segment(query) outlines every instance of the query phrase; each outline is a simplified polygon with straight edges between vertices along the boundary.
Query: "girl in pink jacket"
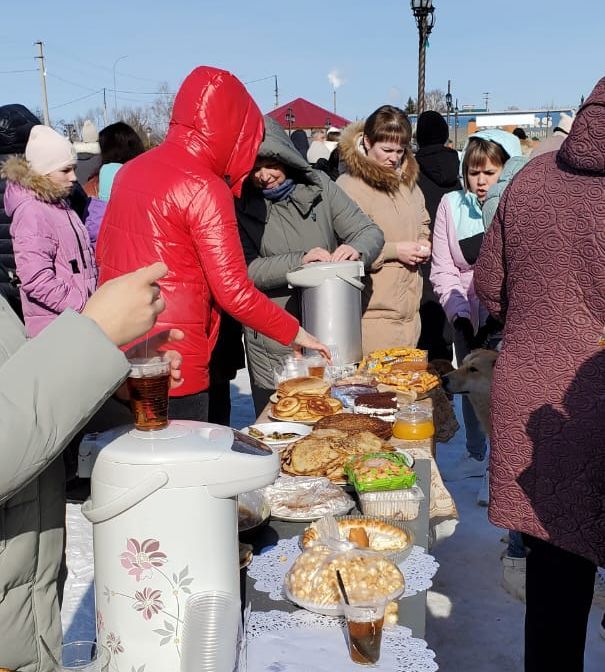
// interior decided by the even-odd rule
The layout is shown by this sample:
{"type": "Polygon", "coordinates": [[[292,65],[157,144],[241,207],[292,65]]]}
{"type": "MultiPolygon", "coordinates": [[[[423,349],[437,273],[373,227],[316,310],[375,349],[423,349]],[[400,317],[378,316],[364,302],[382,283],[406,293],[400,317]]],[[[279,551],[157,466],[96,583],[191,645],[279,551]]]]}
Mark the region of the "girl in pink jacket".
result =
{"type": "MultiPolygon", "coordinates": [[[[475,291],[473,281],[473,268],[481,247],[484,233],[482,210],[489,189],[496,183],[508,158],[521,155],[519,140],[513,134],[497,129],[481,131],[470,136],[465,152],[462,167],[465,189],[448,193],[443,197],[436,213],[433,237],[432,264],[430,278],[434,290],[448,318],[454,328],[454,346],[458,365],[473,348],[478,347],[476,336],[480,326],[484,324],[488,316],[487,310],[480,303],[475,291]]],[[[448,480],[485,476],[487,464],[486,455],[487,448],[485,435],[467,397],[462,398],[462,407],[466,436],[467,454],[443,476],[448,480]]],[[[478,503],[487,505],[487,483],[484,479],[484,484],[479,492],[478,503]]]]}
{"type": "Polygon", "coordinates": [[[68,307],[79,313],[96,288],[97,271],[88,233],[78,216],[69,206],[66,200],[76,179],[75,173],[76,155],[74,148],[68,140],[49,127],[40,125],[32,127],[24,158],[13,156],[2,165],[2,175],[8,181],[3,203],[8,216],[12,218],[11,231],[27,336],[32,338],[68,307]]]}

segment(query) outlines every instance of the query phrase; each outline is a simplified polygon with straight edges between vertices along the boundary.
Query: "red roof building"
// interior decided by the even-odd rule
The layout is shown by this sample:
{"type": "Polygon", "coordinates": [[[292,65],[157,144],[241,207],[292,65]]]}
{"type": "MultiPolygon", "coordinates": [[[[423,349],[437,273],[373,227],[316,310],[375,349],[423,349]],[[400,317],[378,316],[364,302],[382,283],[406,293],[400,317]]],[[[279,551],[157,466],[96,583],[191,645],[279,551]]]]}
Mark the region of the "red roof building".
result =
{"type": "Polygon", "coordinates": [[[327,128],[331,126],[339,128],[343,128],[350,123],[347,119],[301,98],[296,99],[269,112],[268,115],[274,119],[287,130],[294,130],[298,129],[309,130],[316,128],[327,128]]]}

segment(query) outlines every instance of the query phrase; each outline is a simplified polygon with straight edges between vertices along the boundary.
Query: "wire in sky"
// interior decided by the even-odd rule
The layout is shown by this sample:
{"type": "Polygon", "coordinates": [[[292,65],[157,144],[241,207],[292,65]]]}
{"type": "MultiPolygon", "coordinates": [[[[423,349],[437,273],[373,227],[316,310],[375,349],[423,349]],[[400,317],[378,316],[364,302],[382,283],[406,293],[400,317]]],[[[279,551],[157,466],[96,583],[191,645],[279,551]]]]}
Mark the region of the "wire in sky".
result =
{"type": "Polygon", "coordinates": [[[101,93],[102,93],[102,89],[92,92],[91,93],[63,103],[61,104],[50,107],[50,110],[55,110],[72,104],[92,97],[101,93]]]}
{"type": "Polygon", "coordinates": [[[68,84],[85,90],[97,92],[98,91],[90,87],[86,86],[80,84],[66,79],[53,73],[49,73],[47,69],[47,75],[53,78],[68,84]]]}
{"type": "Polygon", "coordinates": [[[35,72],[37,71],[36,67],[31,69],[11,70],[4,71],[0,71],[0,74],[13,74],[31,72],[35,72]]]}

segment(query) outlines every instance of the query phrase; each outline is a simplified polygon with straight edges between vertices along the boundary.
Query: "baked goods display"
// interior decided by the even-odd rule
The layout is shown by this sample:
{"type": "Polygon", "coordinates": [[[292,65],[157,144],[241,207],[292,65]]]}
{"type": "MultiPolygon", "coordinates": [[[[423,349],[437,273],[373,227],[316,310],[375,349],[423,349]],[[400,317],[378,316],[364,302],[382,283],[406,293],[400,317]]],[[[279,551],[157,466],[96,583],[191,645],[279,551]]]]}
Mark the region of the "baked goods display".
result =
{"type": "Polygon", "coordinates": [[[365,551],[335,552],[333,548],[318,544],[304,551],[295,561],[285,578],[285,588],[288,595],[294,601],[307,609],[321,613],[341,613],[340,594],[337,582],[336,570],[339,570],[348,595],[359,601],[383,597],[390,600],[400,595],[404,590],[404,578],[401,572],[393,562],[378,554],[365,551]]]}
{"type": "Polygon", "coordinates": [[[293,378],[282,381],[278,386],[276,392],[278,399],[285,397],[295,397],[302,398],[310,396],[327,396],[330,389],[330,382],[318,377],[305,376],[293,378]]]}
{"type": "Polygon", "coordinates": [[[362,431],[351,434],[333,429],[315,429],[310,435],[289,445],[281,454],[282,471],[287,474],[297,476],[323,476],[334,482],[345,482],[344,465],[354,456],[365,453],[374,453],[378,451],[393,451],[394,449],[373,433],[362,431]]]}
{"type": "Polygon", "coordinates": [[[265,488],[265,496],[271,507],[271,516],[281,519],[306,521],[319,519],[327,515],[340,515],[348,513],[354,507],[354,501],[343,489],[326,478],[318,477],[295,477],[283,475],[276,480],[274,484],[265,488]]]}
{"type": "Polygon", "coordinates": [[[281,420],[300,422],[314,422],[321,418],[342,412],[342,403],[337,399],[331,397],[306,395],[307,396],[286,396],[281,398],[272,406],[271,417],[281,420]]]}
{"type": "Polygon", "coordinates": [[[343,413],[343,414],[326,417],[318,421],[315,425],[315,429],[335,429],[349,434],[353,434],[361,432],[370,432],[386,441],[392,437],[392,431],[391,424],[378,418],[359,414],[343,413]]]}
{"type": "Polygon", "coordinates": [[[354,407],[354,413],[378,417],[388,422],[393,422],[398,408],[397,395],[393,392],[374,392],[369,394],[361,394],[355,398],[354,407]]]}
{"type": "Polygon", "coordinates": [[[354,407],[355,399],[360,395],[376,392],[376,388],[374,385],[355,383],[356,384],[349,383],[347,384],[336,384],[331,387],[331,395],[341,401],[345,407],[351,409],[354,407]]]}
{"type": "Polygon", "coordinates": [[[361,361],[359,368],[373,374],[385,371],[399,371],[426,370],[428,359],[428,351],[407,347],[398,347],[389,349],[377,350],[370,353],[361,361]]]}
{"type": "Polygon", "coordinates": [[[441,382],[438,376],[427,371],[395,371],[391,370],[386,370],[376,373],[376,377],[379,382],[405,392],[414,392],[418,395],[424,395],[433,389],[439,386],[441,382]]]}
{"type": "MultiPolygon", "coordinates": [[[[411,535],[402,528],[376,518],[358,517],[347,517],[337,521],[339,535],[341,540],[353,542],[360,547],[368,547],[374,551],[381,552],[400,551],[406,548],[411,542],[411,535]]],[[[304,532],[302,538],[303,549],[309,548],[322,540],[316,523],[312,523],[304,532]]]]}

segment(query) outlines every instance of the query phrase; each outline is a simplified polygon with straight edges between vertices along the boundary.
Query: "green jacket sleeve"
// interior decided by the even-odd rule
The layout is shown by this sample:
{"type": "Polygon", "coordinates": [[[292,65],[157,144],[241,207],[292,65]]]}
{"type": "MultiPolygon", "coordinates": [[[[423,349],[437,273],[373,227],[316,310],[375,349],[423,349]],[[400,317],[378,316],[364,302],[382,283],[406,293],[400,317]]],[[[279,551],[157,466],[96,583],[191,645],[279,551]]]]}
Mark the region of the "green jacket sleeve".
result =
{"type": "MultiPolygon", "coordinates": [[[[4,360],[0,366],[0,505],[35,478],[56,458],[76,432],[113,392],[128,374],[129,366],[124,354],[107,338],[95,322],[68,309],[39,334],[11,353],[0,349],[0,361],[4,353],[4,360]]],[[[0,333],[0,347],[4,344],[0,333]]]]}
{"type": "Polygon", "coordinates": [[[306,251],[295,251],[262,258],[243,226],[239,226],[239,231],[245,258],[248,265],[248,276],[259,290],[266,291],[287,286],[286,274],[302,265],[302,261],[306,251]]]}
{"type": "Polygon", "coordinates": [[[324,192],[330,205],[333,226],[336,234],[340,241],[351,246],[360,253],[364,266],[368,269],[380,253],[384,245],[384,236],[382,231],[340,187],[332,181],[327,179],[327,185],[324,181],[324,192]]]}

